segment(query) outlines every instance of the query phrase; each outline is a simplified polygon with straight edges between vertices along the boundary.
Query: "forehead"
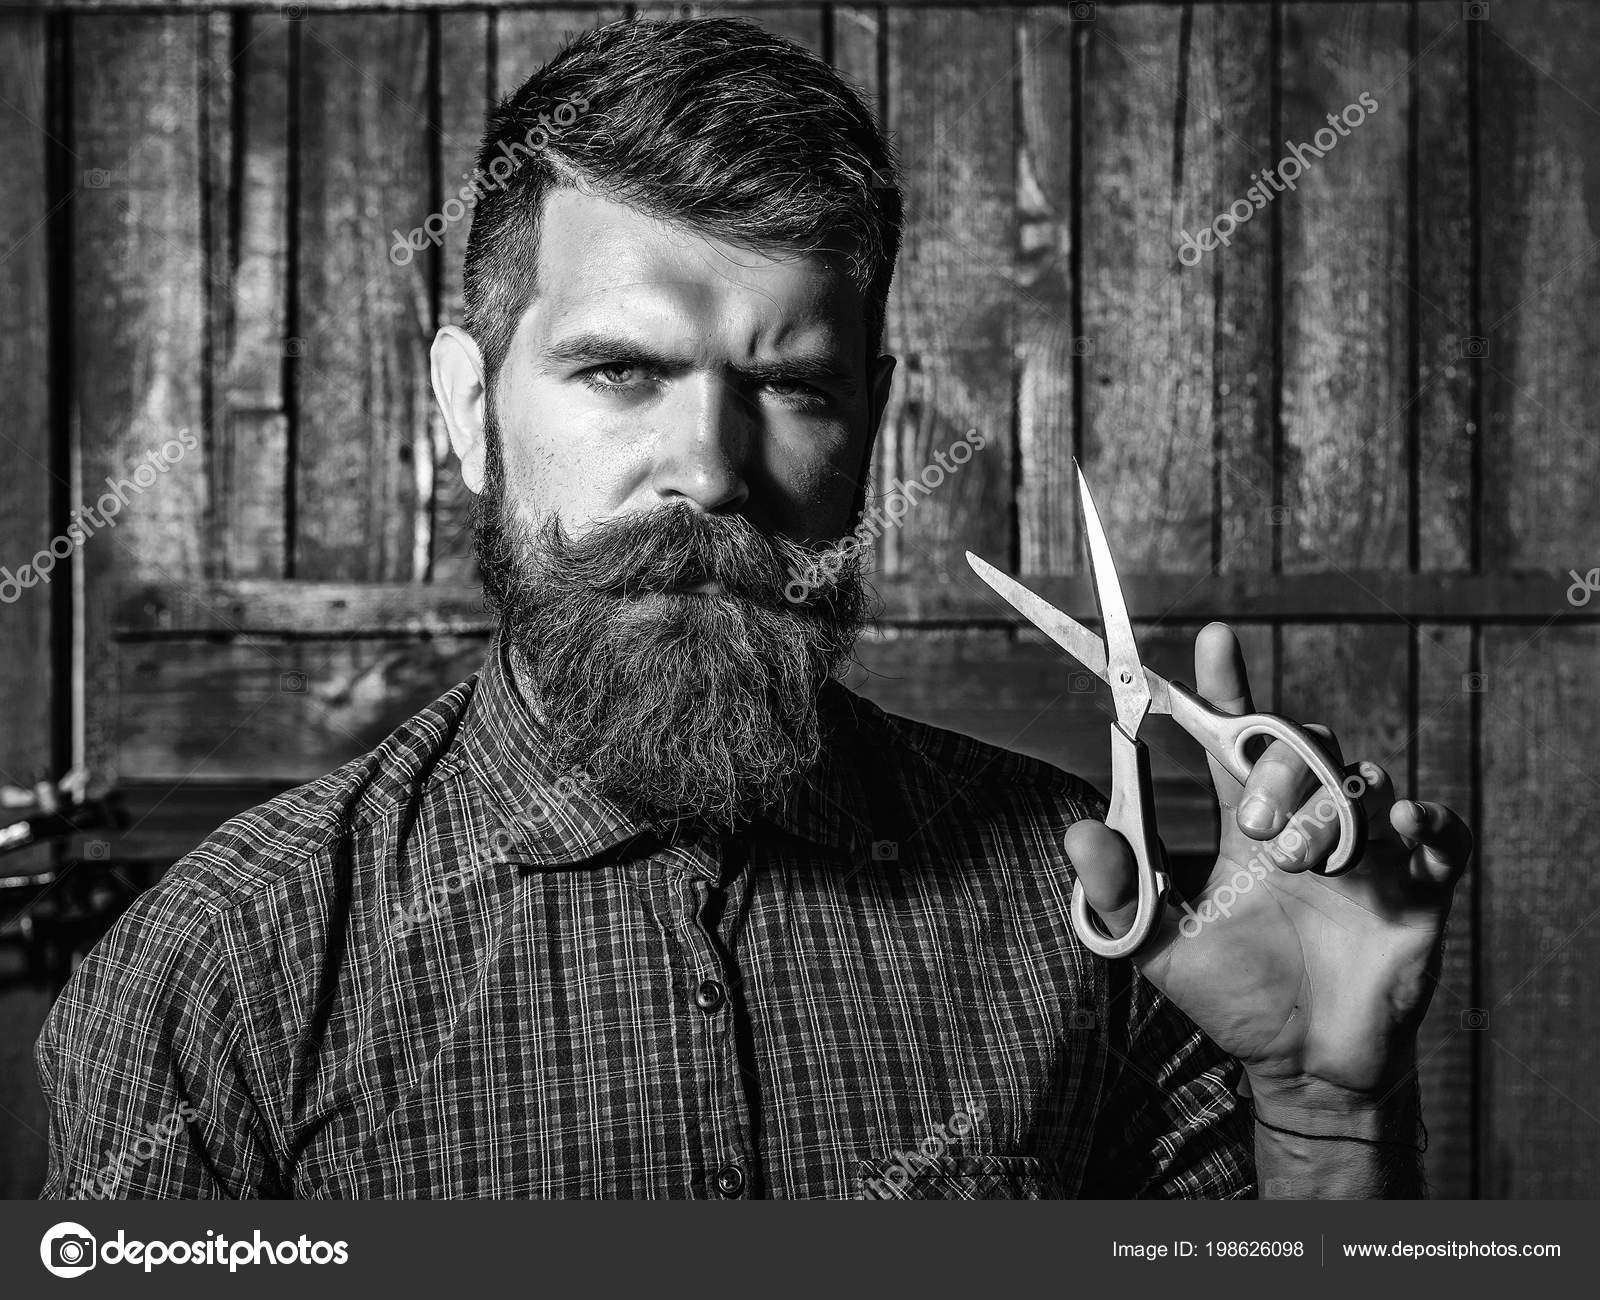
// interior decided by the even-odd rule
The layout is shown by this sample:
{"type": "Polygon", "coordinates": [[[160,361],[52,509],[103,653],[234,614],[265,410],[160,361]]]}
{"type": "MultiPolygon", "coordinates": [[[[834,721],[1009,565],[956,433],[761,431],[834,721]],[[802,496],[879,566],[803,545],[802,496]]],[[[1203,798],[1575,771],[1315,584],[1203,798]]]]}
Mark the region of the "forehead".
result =
{"type": "Polygon", "coordinates": [[[688,338],[708,351],[731,356],[754,356],[794,345],[847,353],[865,348],[863,300],[838,258],[827,254],[757,251],[704,235],[681,223],[661,219],[600,195],[562,187],[547,194],[541,227],[535,295],[519,328],[536,341],[601,326],[673,332],[681,342],[688,338]]]}

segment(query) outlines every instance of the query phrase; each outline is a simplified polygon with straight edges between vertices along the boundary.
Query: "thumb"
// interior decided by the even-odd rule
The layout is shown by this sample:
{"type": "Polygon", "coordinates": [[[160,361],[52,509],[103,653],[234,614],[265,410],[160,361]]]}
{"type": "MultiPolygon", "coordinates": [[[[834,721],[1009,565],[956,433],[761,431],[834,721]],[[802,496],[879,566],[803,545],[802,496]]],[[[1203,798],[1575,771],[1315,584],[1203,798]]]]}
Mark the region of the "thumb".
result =
{"type": "Polygon", "coordinates": [[[1100,821],[1087,819],[1074,822],[1063,835],[1063,846],[1083,886],[1088,904],[1099,915],[1109,935],[1119,937],[1131,928],[1137,909],[1137,870],[1133,852],[1123,837],[1100,821]]]}

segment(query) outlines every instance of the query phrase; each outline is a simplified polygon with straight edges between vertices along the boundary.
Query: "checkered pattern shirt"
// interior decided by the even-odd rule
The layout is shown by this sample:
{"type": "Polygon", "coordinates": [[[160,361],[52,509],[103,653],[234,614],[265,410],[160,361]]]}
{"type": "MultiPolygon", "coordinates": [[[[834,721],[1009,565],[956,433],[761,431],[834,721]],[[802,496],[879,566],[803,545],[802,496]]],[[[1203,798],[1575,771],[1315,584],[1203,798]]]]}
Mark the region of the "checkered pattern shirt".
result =
{"type": "Polygon", "coordinates": [[[227,822],[139,899],[78,969],[52,1011],[35,1053],[51,1112],[47,1196],[248,1198],[637,1197],[1239,1197],[1254,1194],[1247,1116],[1232,1091],[1239,1070],[1124,961],[1103,962],[1080,945],[1068,920],[1073,871],[1061,847],[1065,827],[1104,808],[1093,788],[1047,764],[887,713],[831,682],[822,695],[826,756],[789,800],[736,835],[631,820],[575,773],[555,769],[507,644],[497,637],[482,670],[412,718],[371,753],[227,822]]]}

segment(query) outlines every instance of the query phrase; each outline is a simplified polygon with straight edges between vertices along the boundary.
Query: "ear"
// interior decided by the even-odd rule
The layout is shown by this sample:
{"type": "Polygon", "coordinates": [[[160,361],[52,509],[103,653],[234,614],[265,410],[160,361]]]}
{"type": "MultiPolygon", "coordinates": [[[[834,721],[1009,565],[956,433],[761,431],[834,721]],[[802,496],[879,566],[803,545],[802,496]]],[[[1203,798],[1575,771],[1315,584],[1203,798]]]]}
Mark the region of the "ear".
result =
{"type": "Polygon", "coordinates": [[[462,481],[473,494],[480,494],[484,483],[486,442],[484,425],[486,385],[481,354],[474,340],[462,329],[452,324],[439,328],[430,350],[432,388],[447,428],[452,449],[460,461],[462,481]]]}
{"type": "Polygon", "coordinates": [[[873,364],[870,380],[868,422],[869,430],[858,467],[857,488],[851,519],[852,527],[860,518],[864,507],[867,488],[871,473],[875,446],[892,387],[892,380],[896,364],[896,357],[886,355],[877,358],[873,364]]]}

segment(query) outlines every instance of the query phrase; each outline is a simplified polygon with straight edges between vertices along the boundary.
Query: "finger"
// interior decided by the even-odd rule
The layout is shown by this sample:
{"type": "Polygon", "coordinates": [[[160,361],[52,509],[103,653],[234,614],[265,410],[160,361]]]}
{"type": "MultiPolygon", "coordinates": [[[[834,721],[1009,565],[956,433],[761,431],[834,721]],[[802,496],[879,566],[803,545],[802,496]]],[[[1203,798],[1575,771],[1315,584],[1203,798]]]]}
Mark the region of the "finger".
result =
{"type": "Polygon", "coordinates": [[[1064,833],[1063,846],[1083,886],[1088,903],[1102,919],[1109,934],[1118,938],[1131,927],[1137,910],[1137,864],[1131,848],[1123,837],[1100,821],[1086,819],[1075,822],[1064,833]]]}
{"type": "MultiPolygon", "coordinates": [[[[1236,819],[1240,830],[1252,839],[1267,840],[1279,834],[1319,787],[1319,783],[1309,764],[1289,743],[1279,740],[1269,745],[1251,771],[1237,809],[1236,819]]],[[[1342,769],[1342,755],[1331,729],[1312,723],[1305,728],[1317,738],[1336,766],[1342,769]]]]}
{"type": "Polygon", "coordinates": [[[1391,813],[1391,824],[1404,843],[1413,849],[1410,861],[1410,874],[1415,881],[1441,886],[1451,886],[1463,873],[1471,857],[1474,841],[1469,827],[1454,811],[1442,804],[1404,800],[1396,803],[1391,813]]]}
{"type": "Polygon", "coordinates": [[[1238,715],[1255,711],[1242,646],[1230,626],[1220,622],[1213,622],[1206,625],[1197,636],[1195,646],[1196,685],[1199,694],[1223,712],[1238,715]]]}
{"type": "MultiPolygon", "coordinates": [[[[1199,695],[1223,712],[1234,715],[1255,711],[1243,651],[1233,630],[1225,623],[1213,622],[1202,628],[1195,641],[1195,664],[1196,686],[1199,695]]],[[[1226,810],[1235,809],[1242,792],[1241,784],[1215,759],[1208,757],[1208,765],[1219,804],[1226,810]]]]}
{"type": "Polygon", "coordinates": [[[1320,868],[1333,854],[1340,841],[1341,833],[1338,817],[1339,801],[1353,795],[1356,784],[1362,787],[1358,801],[1369,826],[1387,828],[1393,796],[1392,782],[1387,772],[1376,764],[1364,761],[1358,768],[1345,769],[1354,776],[1359,769],[1360,781],[1347,782],[1341,794],[1333,794],[1318,787],[1289,820],[1280,833],[1257,849],[1271,865],[1286,872],[1297,873],[1320,868]]]}

